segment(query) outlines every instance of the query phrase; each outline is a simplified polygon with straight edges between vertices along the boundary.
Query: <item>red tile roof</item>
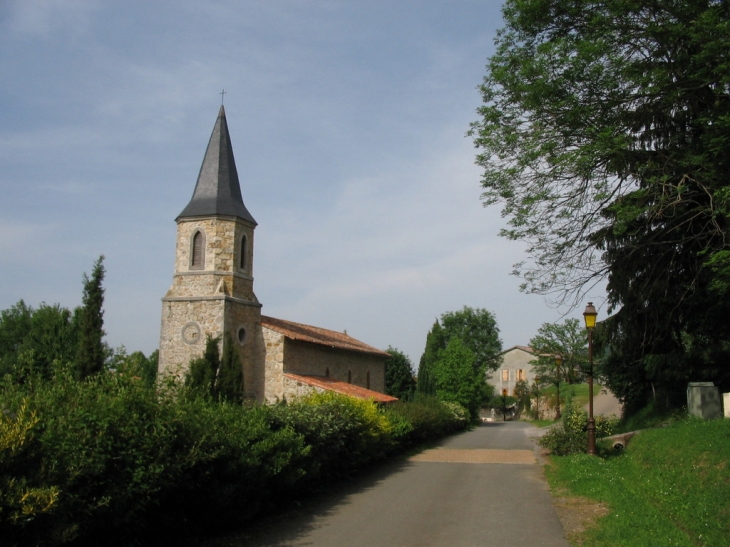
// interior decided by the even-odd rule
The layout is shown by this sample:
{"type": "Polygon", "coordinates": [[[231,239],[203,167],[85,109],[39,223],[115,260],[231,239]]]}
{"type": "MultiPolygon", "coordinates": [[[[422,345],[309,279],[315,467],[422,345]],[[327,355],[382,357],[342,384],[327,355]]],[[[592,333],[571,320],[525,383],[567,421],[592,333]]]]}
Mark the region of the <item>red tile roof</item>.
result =
{"type": "Polygon", "coordinates": [[[344,333],[270,317],[262,315],[261,320],[262,325],[281,334],[291,339],[342,349],[381,356],[387,358],[391,356],[388,353],[357,340],[344,333]]]}
{"type": "Polygon", "coordinates": [[[371,400],[378,403],[390,403],[399,400],[394,397],[345,382],[335,380],[329,377],[300,375],[291,373],[283,373],[284,376],[294,380],[311,386],[357,398],[371,400]]]}

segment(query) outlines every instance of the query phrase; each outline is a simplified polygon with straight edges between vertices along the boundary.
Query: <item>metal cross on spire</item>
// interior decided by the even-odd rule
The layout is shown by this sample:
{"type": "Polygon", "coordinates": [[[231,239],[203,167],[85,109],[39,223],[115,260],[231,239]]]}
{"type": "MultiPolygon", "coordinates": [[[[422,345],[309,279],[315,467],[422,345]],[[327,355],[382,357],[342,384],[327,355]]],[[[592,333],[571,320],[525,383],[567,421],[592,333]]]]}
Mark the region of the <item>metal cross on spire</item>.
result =
{"type": "Polygon", "coordinates": [[[223,105],[224,101],[224,96],[227,92],[226,93],[224,89],[223,89],[221,93],[220,93],[222,97],[221,101],[221,105],[223,105]]]}

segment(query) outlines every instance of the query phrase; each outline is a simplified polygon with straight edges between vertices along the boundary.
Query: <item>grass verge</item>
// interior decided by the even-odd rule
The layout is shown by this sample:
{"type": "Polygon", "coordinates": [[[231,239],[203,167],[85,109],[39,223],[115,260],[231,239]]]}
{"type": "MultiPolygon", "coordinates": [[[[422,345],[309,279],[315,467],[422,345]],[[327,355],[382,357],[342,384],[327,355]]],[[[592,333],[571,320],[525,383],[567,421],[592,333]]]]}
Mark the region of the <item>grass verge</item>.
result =
{"type": "Polygon", "coordinates": [[[647,431],[636,437],[623,455],[602,458],[580,455],[552,458],[546,472],[553,492],[591,499],[606,504],[609,514],[598,520],[596,526],[583,531],[577,539],[573,538],[574,544],[597,547],[653,547],[659,545],[686,547],[727,545],[730,534],[730,420],[703,421],[685,420],[665,428],[647,431]]]}

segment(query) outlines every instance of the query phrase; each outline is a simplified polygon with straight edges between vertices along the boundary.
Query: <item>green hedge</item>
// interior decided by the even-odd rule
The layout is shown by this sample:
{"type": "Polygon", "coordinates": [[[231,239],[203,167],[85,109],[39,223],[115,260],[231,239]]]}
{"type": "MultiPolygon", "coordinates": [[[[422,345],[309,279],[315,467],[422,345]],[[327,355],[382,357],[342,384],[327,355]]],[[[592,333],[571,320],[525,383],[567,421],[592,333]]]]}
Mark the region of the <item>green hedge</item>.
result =
{"type": "Polygon", "coordinates": [[[397,404],[384,410],[369,402],[331,394],[314,395],[286,404],[248,408],[195,396],[178,385],[150,387],[143,382],[120,375],[104,374],[79,382],[62,373],[52,381],[30,381],[21,386],[6,380],[0,384],[0,534],[4,545],[59,545],[130,544],[157,533],[169,543],[175,534],[193,534],[244,522],[286,499],[352,473],[407,446],[466,428],[465,409],[428,400],[397,404]]]}

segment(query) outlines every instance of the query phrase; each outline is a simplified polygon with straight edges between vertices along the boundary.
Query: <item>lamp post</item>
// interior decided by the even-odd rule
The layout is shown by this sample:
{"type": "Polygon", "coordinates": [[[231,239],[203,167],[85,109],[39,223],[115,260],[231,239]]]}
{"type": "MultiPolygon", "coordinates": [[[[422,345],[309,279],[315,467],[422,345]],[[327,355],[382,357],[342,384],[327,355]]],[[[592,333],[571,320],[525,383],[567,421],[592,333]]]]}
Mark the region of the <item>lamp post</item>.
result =
{"type": "Polygon", "coordinates": [[[557,394],[557,408],[556,419],[561,419],[560,392],[560,380],[561,378],[560,369],[563,360],[562,355],[558,354],[555,358],[556,370],[556,374],[557,382],[556,380],[557,394]]]}
{"type": "Polygon", "coordinates": [[[589,405],[588,434],[588,454],[592,455],[596,455],[595,433],[595,422],[593,414],[593,352],[592,333],[596,323],[597,312],[591,301],[589,302],[583,314],[586,327],[588,331],[589,369],[589,405]]]}

